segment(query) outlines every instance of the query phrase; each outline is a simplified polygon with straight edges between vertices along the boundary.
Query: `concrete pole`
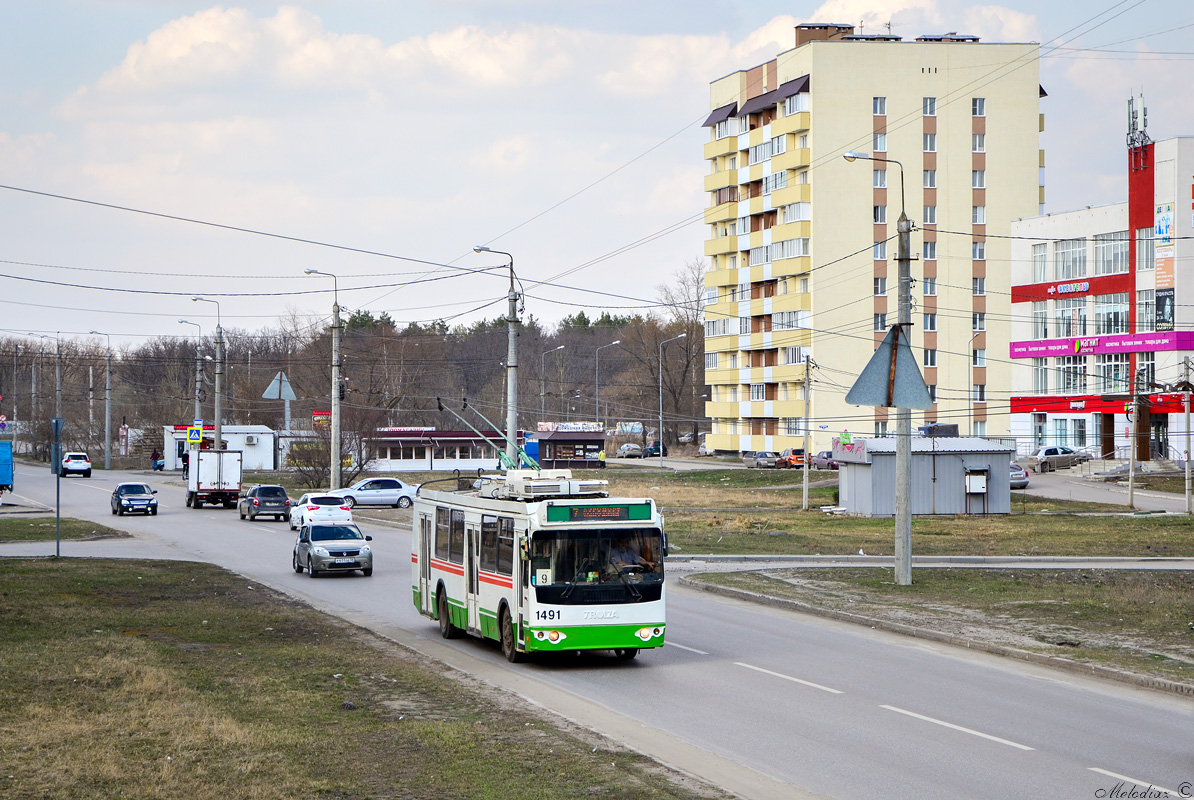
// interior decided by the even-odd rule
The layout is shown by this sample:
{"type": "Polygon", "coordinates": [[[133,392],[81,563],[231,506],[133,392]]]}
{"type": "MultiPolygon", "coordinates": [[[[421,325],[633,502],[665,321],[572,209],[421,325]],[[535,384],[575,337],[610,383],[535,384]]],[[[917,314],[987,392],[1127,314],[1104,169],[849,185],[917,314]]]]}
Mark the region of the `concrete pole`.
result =
{"type": "MultiPolygon", "coordinates": [[[[895,561],[895,582],[899,585],[911,585],[912,524],[911,501],[911,407],[897,407],[896,480],[895,561]]],[[[911,321],[910,235],[912,224],[902,209],[898,225],[898,316],[899,334],[895,339],[895,344],[899,346],[900,338],[909,336],[911,321]]],[[[903,207],[903,173],[901,164],[901,195],[903,207]]]]}
{"type": "Polygon", "coordinates": [[[105,397],[105,429],[104,466],[105,470],[111,470],[111,361],[112,355],[110,349],[106,356],[105,397]]]}
{"type": "Polygon", "coordinates": [[[510,256],[507,323],[508,343],[506,378],[506,455],[516,465],[521,465],[517,449],[518,372],[518,357],[520,330],[521,326],[518,311],[518,295],[516,288],[513,256],[510,256]]]}
{"type": "Polygon", "coordinates": [[[59,337],[56,346],[56,354],[55,377],[56,384],[55,405],[55,416],[61,418],[62,414],[62,365],[61,342],[59,337]]]}
{"type": "Polygon", "coordinates": [[[194,415],[193,419],[201,419],[202,415],[201,408],[202,368],[202,362],[199,342],[197,339],[195,354],[194,402],[194,415]]]}
{"type": "Polygon", "coordinates": [[[1187,515],[1194,513],[1192,509],[1191,478],[1191,445],[1190,414],[1191,396],[1189,379],[1190,375],[1189,356],[1183,358],[1184,378],[1183,404],[1185,421],[1185,489],[1186,511],[1187,515]]]}
{"type": "Polygon", "coordinates": [[[88,365],[88,437],[92,436],[94,432],[94,365],[88,365]]]}
{"type": "Polygon", "coordinates": [[[214,389],[215,393],[214,408],[214,422],[215,450],[222,450],[222,382],[224,370],[224,348],[222,327],[218,322],[216,332],[216,360],[214,389]]]}
{"type": "Polygon", "coordinates": [[[14,454],[16,450],[17,432],[17,414],[18,410],[17,399],[18,393],[17,388],[18,354],[21,349],[21,345],[15,345],[13,351],[13,369],[12,382],[13,408],[11,420],[14,454]]]}
{"type": "Polygon", "coordinates": [[[809,474],[811,462],[809,450],[810,445],[809,430],[811,422],[811,416],[809,412],[810,404],[810,371],[811,361],[806,353],[804,361],[804,377],[803,388],[804,410],[804,435],[803,439],[804,461],[802,488],[802,510],[808,511],[809,506],[809,474]]]}
{"type": "Polygon", "coordinates": [[[330,489],[341,489],[341,459],[340,454],[341,430],[341,409],[340,398],[341,372],[340,311],[338,294],[333,306],[332,355],[331,427],[330,442],[330,489]]]}

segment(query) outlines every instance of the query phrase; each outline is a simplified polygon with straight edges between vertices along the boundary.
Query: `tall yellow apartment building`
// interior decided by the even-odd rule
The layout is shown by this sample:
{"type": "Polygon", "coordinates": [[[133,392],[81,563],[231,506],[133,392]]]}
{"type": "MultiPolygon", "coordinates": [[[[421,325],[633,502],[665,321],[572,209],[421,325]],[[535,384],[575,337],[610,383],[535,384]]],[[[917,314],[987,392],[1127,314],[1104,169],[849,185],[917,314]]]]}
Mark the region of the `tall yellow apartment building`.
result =
{"type": "Polygon", "coordinates": [[[1010,389],[1010,241],[1010,221],[1042,213],[1044,196],[1037,44],[985,43],[956,33],[904,42],[900,37],[854,35],[850,25],[798,25],[794,48],[763,64],[712,82],[705,187],[709,193],[705,322],[706,381],[710,384],[708,447],[724,451],[773,450],[802,446],[807,419],[814,451],[827,448],[842,429],[864,435],[888,433],[888,410],[848,405],[844,396],[897,316],[896,224],[903,205],[912,222],[912,344],[936,403],[932,411],[914,413],[914,423],[957,423],[960,434],[1006,435],[1010,389]],[[892,162],[842,159],[847,150],[903,163],[903,202],[900,168],[892,162]],[[804,400],[806,365],[809,370],[809,403],[804,400]]]}

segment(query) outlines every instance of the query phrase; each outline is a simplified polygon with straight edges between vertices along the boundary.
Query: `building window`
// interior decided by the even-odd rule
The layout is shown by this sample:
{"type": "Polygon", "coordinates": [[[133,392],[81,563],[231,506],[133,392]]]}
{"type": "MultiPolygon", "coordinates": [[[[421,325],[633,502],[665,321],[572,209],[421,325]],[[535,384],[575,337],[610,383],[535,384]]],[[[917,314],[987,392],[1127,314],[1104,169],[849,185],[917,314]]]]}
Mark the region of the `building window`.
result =
{"type": "Polygon", "coordinates": [[[886,139],[886,133],[873,133],[873,150],[876,152],[884,152],[887,150],[886,139]]]}
{"type": "Polygon", "coordinates": [[[936,224],[937,220],[937,207],[934,205],[925,205],[923,211],[924,224],[936,224]]]}
{"type": "Polygon", "coordinates": [[[975,296],[982,296],[986,294],[985,289],[985,277],[974,277],[972,280],[972,294],[975,296]]]}
{"type": "Polygon", "coordinates": [[[873,97],[873,116],[886,116],[886,97],[873,97]]]}
{"type": "Polygon", "coordinates": [[[876,277],[874,280],[874,296],[882,296],[887,294],[887,281],[886,277],[876,277]]]}
{"type": "Polygon", "coordinates": [[[807,277],[801,277],[799,284],[799,291],[803,294],[807,294],[809,290],[809,282],[807,277]]]}
{"type": "Polygon", "coordinates": [[[971,367],[985,367],[986,363],[985,348],[981,348],[977,349],[972,349],[972,354],[971,367]]]}
{"type": "Polygon", "coordinates": [[[1149,391],[1156,382],[1156,354],[1151,352],[1142,352],[1137,355],[1138,370],[1144,383],[1144,391],[1149,391]]]}
{"type": "Polygon", "coordinates": [[[1122,334],[1128,333],[1128,316],[1129,294],[1125,292],[1095,296],[1095,335],[1122,334]]]}
{"type": "Polygon", "coordinates": [[[1087,445],[1086,432],[1086,420],[1081,418],[1071,420],[1073,428],[1073,445],[1077,447],[1084,447],[1087,445]]]}
{"type": "Polygon", "coordinates": [[[922,254],[924,260],[936,260],[937,256],[937,241],[926,241],[922,243],[922,254]]]}
{"type": "Polygon", "coordinates": [[[985,116],[985,98],[977,97],[972,99],[972,116],[979,117],[985,116]]]}
{"type": "Polygon", "coordinates": [[[1086,298],[1068,298],[1056,301],[1055,310],[1055,317],[1056,327],[1053,335],[1060,337],[1072,337],[1085,336],[1087,332],[1086,325],[1086,311],[1087,303],[1086,298]]]}
{"type": "Polygon", "coordinates": [[[761,401],[766,399],[766,384],[750,384],[750,399],[753,401],[761,401]]]}
{"type": "Polygon", "coordinates": [[[1086,393],[1086,356],[1066,356],[1057,359],[1059,376],[1058,389],[1063,394],[1086,393]]]}
{"type": "Polygon", "coordinates": [[[935,404],[937,403],[937,384],[928,384],[927,386],[931,402],[935,404]]]}
{"type": "Polygon", "coordinates": [[[1034,393],[1038,395],[1044,395],[1048,394],[1048,375],[1047,358],[1032,358],[1033,389],[1034,393]]]}
{"type": "Polygon", "coordinates": [[[874,331],[885,331],[887,328],[886,317],[886,313],[874,313],[874,331]]]}
{"type": "Polygon", "coordinates": [[[784,223],[789,223],[801,221],[807,221],[811,219],[811,204],[807,202],[796,202],[788,205],[784,207],[784,223]]]}
{"type": "Polygon", "coordinates": [[[718,367],[718,353],[705,353],[705,370],[716,370],[718,367]]]}
{"type": "Polygon", "coordinates": [[[986,330],[985,325],[985,312],[972,312],[972,331],[978,332],[986,330]]]}
{"type": "Polygon", "coordinates": [[[1126,393],[1130,391],[1129,370],[1129,353],[1115,353],[1113,354],[1101,354],[1096,357],[1096,371],[1097,391],[1104,393],[1126,393]]]}
{"type": "Polygon", "coordinates": [[[925,348],[923,351],[923,366],[928,368],[937,366],[937,350],[934,348],[925,348]]]}
{"type": "Polygon", "coordinates": [[[1048,338],[1048,305],[1047,301],[1033,301],[1032,306],[1033,334],[1033,338],[1039,340],[1048,338]]]}
{"type": "MultiPolygon", "coordinates": [[[[735,370],[738,366],[738,356],[737,352],[733,352],[728,354],[728,362],[727,367],[735,370]]],[[[736,400],[736,396],[732,399],[736,400]]],[[[736,388],[734,391],[736,392],[736,388]]]]}
{"type": "Polygon", "coordinates": [[[923,171],[923,188],[936,188],[936,169],[929,169],[923,171]]]}
{"type": "Polygon", "coordinates": [[[1105,234],[1099,234],[1094,237],[1095,275],[1124,273],[1128,272],[1129,250],[1129,243],[1128,230],[1105,234]]]}
{"type": "Polygon", "coordinates": [[[985,384],[973,384],[971,398],[974,403],[986,403],[985,388],[985,384]]]}
{"type": "Polygon", "coordinates": [[[1153,332],[1156,328],[1156,313],[1155,290],[1150,289],[1136,291],[1137,303],[1137,332],[1153,332]]]}
{"type": "Polygon", "coordinates": [[[923,97],[923,116],[930,117],[936,116],[936,97],[923,97]]]}
{"type": "Polygon", "coordinates": [[[972,134],[972,153],[985,153],[985,134],[981,133],[972,134]]]}
{"type": "Polygon", "coordinates": [[[985,437],[987,434],[987,424],[985,420],[972,421],[972,436],[977,437],[985,437]]]}
{"type": "Polygon", "coordinates": [[[874,260],[887,260],[887,242],[884,241],[874,243],[873,248],[873,256],[874,260]]]}
{"type": "Polygon", "coordinates": [[[1055,438],[1055,443],[1064,446],[1069,446],[1069,442],[1068,429],[1069,431],[1068,419],[1061,418],[1054,420],[1055,438]]]}
{"type": "Polygon", "coordinates": [[[1032,247],[1033,283],[1041,283],[1048,280],[1047,263],[1047,244],[1033,244],[1032,247]]]}
{"type": "Polygon", "coordinates": [[[923,318],[923,325],[924,331],[928,332],[937,330],[937,317],[936,313],[924,313],[923,318]]]}
{"type": "Polygon", "coordinates": [[[873,207],[873,224],[886,224],[887,220],[886,205],[877,205],[873,207]]]}
{"type": "Polygon", "coordinates": [[[937,278],[927,276],[922,279],[923,296],[936,296],[937,292],[937,278]]]}
{"type": "Polygon", "coordinates": [[[985,170],[972,170],[972,189],[982,189],[986,188],[985,183],[985,170]]]}
{"type": "Polygon", "coordinates": [[[972,260],[985,260],[985,241],[974,241],[972,244],[972,260]]]}
{"type": "Polygon", "coordinates": [[[873,169],[873,188],[887,188],[886,173],[886,169],[873,169]]]}
{"type": "Polygon", "coordinates": [[[936,140],[936,133],[925,133],[923,136],[923,152],[932,153],[937,151],[936,140]]]}
{"type": "Polygon", "coordinates": [[[881,438],[886,438],[888,435],[888,424],[886,420],[878,420],[875,424],[875,436],[881,438]]]}
{"type": "Polygon", "coordinates": [[[1155,250],[1154,231],[1152,227],[1136,229],[1136,270],[1153,270],[1155,266],[1155,250]]]}
{"type": "Polygon", "coordinates": [[[800,436],[803,432],[801,418],[783,418],[782,425],[784,431],[784,435],[789,436],[800,436]]]}
{"type": "Polygon", "coordinates": [[[785,99],[784,116],[790,116],[797,113],[810,111],[810,95],[806,92],[802,92],[785,99]]]}
{"type": "Polygon", "coordinates": [[[808,149],[808,134],[800,134],[798,138],[798,147],[801,149],[808,149]]]}
{"type": "Polygon", "coordinates": [[[743,335],[751,333],[750,317],[739,317],[739,334],[743,335]]]}
{"type": "Polygon", "coordinates": [[[986,223],[985,216],[985,206],[972,206],[972,224],[977,225],[982,225],[986,223]]]}
{"type": "Polygon", "coordinates": [[[1054,243],[1055,280],[1068,280],[1086,277],[1086,239],[1081,239],[1061,240],[1054,243]]]}
{"type": "Polygon", "coordinates": [[[809,181],[808,169],[798,172],[798,183],[802,185],[807,185],[809,181]]]}

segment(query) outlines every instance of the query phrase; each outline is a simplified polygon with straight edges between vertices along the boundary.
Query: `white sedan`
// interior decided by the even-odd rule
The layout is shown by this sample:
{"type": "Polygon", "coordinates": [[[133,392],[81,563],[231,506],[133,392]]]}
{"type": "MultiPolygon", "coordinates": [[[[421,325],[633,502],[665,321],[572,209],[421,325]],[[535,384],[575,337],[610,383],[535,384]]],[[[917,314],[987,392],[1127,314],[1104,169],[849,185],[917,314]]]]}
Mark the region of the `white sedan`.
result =
{"type": "Polygon", "coordinates": [[[291,530],[296,530],[313,522],[332,522],[336,523],[352,521],[351,507],[341,498],[324,493],[308,493],[301,496],[299,500],[291,506],[289,514],[289,526],[291,530]]]}
{"type": "Polygon", "coordinates": [[[349,488],[333,490],[325,493],[330,496],[341,497],[350,508],[359,505],[374,505],[407,508],[412,505],[418,486],[406,483],[394,478],[374,478],[360,481],[349,488]]]}

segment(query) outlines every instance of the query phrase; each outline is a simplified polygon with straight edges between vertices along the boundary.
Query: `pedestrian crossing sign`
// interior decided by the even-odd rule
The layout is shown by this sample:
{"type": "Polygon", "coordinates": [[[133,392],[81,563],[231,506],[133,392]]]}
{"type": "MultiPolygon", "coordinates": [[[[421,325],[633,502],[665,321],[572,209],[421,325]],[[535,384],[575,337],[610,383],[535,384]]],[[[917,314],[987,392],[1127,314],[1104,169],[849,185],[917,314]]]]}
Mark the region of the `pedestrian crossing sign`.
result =
{"type": "Polygon", "coordinates": [[[189,426],[187,429],[187,443],[201,443],[202,437],[202,428],[197,426],[189,426]]]}

